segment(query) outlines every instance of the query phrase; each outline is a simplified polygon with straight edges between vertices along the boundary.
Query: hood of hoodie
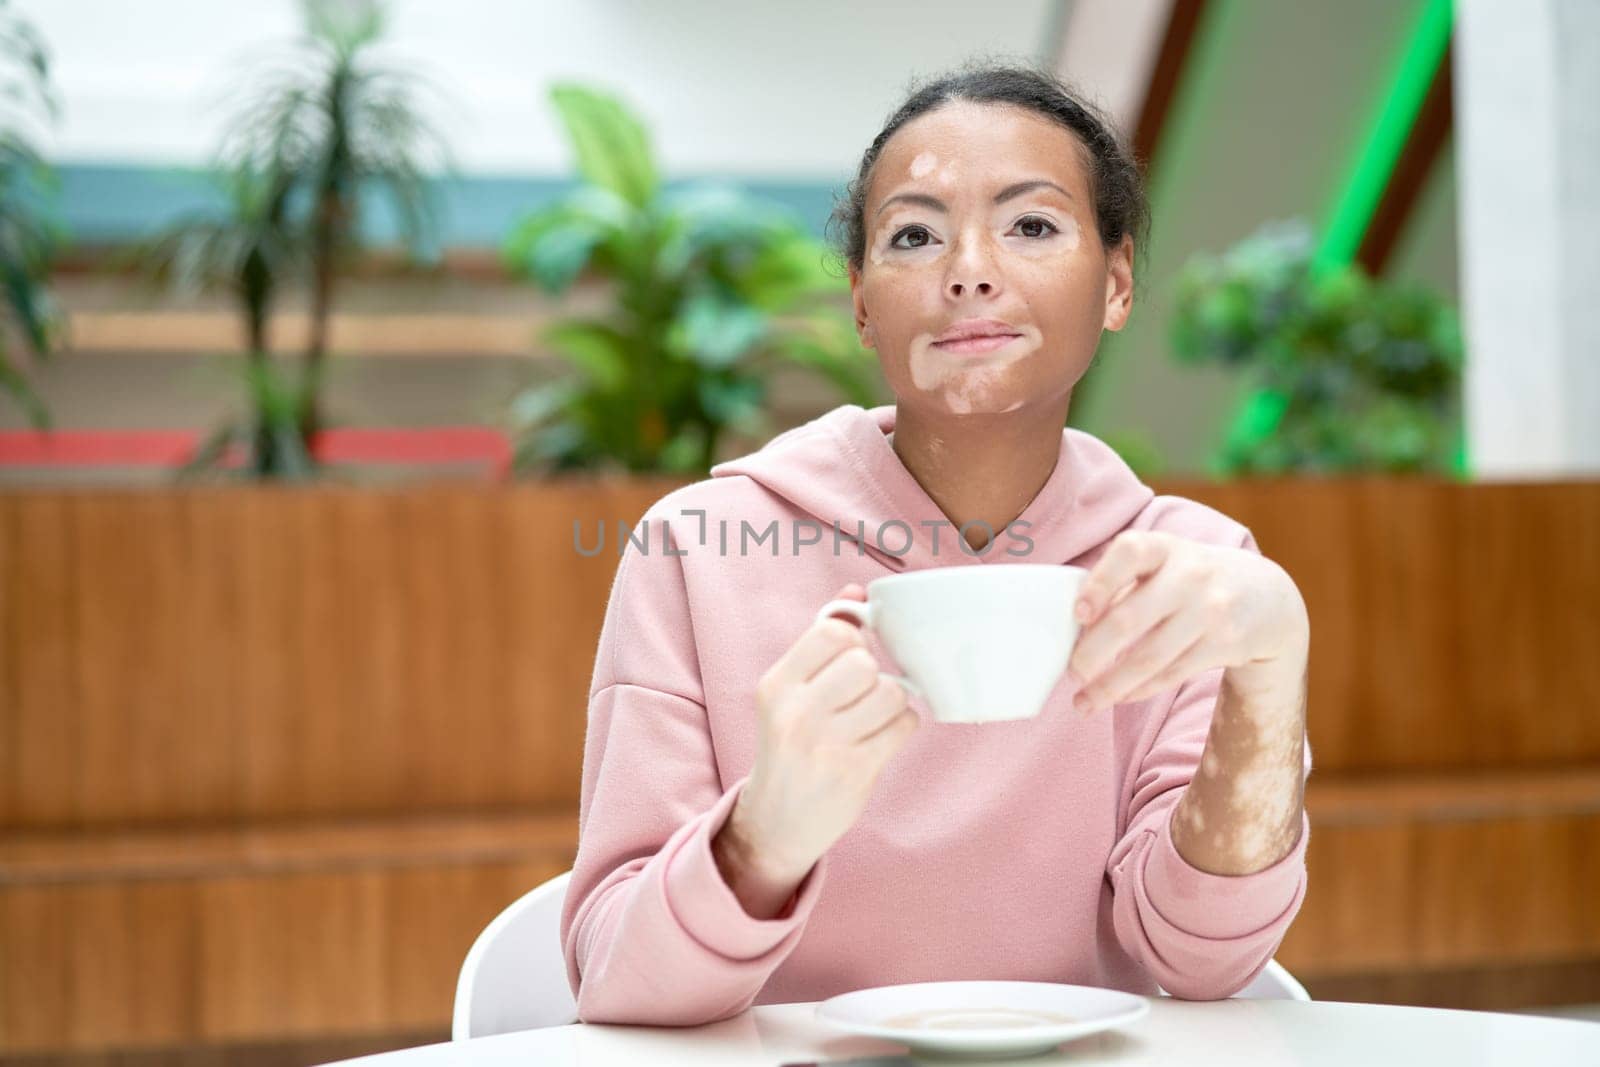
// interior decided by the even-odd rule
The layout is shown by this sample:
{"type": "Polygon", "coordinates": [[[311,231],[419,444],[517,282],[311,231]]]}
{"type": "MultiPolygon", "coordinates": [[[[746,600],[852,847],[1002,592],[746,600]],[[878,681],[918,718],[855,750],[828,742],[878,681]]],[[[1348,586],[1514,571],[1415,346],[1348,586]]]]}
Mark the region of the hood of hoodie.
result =
{"type": "Polygon", "coordinates": [[[982,563],[1070,563],[1126,528],[1155,495],[1111,448],[1090,434],[1064,427],[1057,464],[1036,496],[1010,525],[997,531],[983,551],[974,551],[903,464],[886,435],[894,429],[896,407],[844,405],[776,436],[758,451],[712,466],[711,477],[746,476],[809,516],[841,543],[856,541],[893,571],[982,563]]]}

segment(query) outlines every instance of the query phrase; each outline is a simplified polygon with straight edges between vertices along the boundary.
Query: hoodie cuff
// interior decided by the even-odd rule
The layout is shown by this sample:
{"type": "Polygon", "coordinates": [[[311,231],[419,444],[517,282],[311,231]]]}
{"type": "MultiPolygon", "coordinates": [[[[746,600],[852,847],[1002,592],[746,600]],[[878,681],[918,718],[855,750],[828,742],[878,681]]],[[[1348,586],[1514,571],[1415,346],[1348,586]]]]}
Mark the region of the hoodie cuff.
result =
{"type": "Polygon", "coordinates": [[[776,950],[785,939],[804,926],[819,897],[826,871],[827,857],[823,856],[805,877],[781,912],[774,919],[758,919],[748,914],[722,875],[711,850],[711,841],[724,826],[748,779],[743,779],[730,788],[668,860],[664,876],[666,904],[681,926],[697,941],[710,950],[730,959],[751,961],[776,950]]]}
{"type": "Polygon", "coordinates": [[[1301,894],[1306,875],[1305,858],[1310,830],[1309,815],[1303,812],[1300,837],[1290,852],[1268,868],[1245,875],[1221,875],[1200,870],[1189,863],[1176,848],[1171,834],[1171,821],[1177,806],[1161,824],[1145,870],[1145,891],[1152,905],[1169,924],[1194,936],[1212,940],[1230,940],[1247,937],[1282,921],[1301,894]]]}

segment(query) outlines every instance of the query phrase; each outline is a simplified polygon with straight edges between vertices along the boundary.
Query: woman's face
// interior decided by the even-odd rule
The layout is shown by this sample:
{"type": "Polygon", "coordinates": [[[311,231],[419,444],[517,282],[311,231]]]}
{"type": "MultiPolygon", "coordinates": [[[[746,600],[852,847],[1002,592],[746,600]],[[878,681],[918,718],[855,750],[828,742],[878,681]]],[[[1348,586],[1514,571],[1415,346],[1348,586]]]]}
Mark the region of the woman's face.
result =
{"type": "Polygon", "coordinates": [[[1106,253],[1097,234],[1082,145],[1070,131],[1022,107],[956,102],[910,121],[889,139],[879,156],[866,197],[864,265],[850,277],[858,333],[864,345],[877,351],[886,379],[899,400],[954,414],[1001,414],[1030,404],[1061,404],[1089,365],[1103,329],[1120,330],[1132,306],[1131,240],[1106,253]],[[967,319],[997,319],[1018,335],[986,351],[963,351],[935,341],[953,325],[967,319]]]}

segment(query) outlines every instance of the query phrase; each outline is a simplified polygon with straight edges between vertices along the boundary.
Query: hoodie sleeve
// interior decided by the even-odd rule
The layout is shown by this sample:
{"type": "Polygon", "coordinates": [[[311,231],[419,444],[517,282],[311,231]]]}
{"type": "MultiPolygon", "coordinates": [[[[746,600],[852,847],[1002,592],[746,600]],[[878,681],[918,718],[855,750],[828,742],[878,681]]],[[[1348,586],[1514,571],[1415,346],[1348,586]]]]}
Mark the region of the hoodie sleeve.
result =
{"type": "MultiPolygon", "coordinates": [[[[1191,866],[1173,845],[1170,823],[1177,805],[1200,762],[1220,691],[1223,669],[1219,668],[1194,677],[1179,687],[1154,740],[1136,770],[1126,831],[1112,851],[1107,868],[1113,891],[1114,929],[1121,945],[1165,990],[1178,998],[1196,1000],[1222,999],[1241,991],[1263,970],[1284,937],[1303,900],[1307,883],[1305,859],[1310,830],[1309,817],[1304,815],[1296,847],[1271,867],[1243,876],[1216,875],[1191,866]]],[[[1303,772],[1309,776],[1312,755],[1307,742],[1303,772]]],[[[1258,552],[1253,538],[1246,532],[1242,547],[1258,552]]]]}
{"type": "Polygon", "coordinates": [[[660,554],[661,528],[650,529],[650,555],[627,549],[617,569],[599,641],[589,703],[579,811],[579,844],[559,930],[580,1021],[690,1026],[730,1017],[749,1007],[772,972],[795,947],[819,893],[827,860],[818,862],[779,917],[763,920],[749,916],[722,877],[709,848],[747,782],[744,778],[724,790],[717,770],[680,558],[660,554]]]}

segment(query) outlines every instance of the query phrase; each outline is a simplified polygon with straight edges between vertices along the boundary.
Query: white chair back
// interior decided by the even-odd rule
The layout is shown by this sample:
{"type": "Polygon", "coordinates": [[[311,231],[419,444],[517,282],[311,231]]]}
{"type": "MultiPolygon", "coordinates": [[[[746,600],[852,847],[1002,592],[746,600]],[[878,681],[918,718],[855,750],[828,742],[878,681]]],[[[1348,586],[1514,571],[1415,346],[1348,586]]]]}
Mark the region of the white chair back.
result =
{"type": "MultiPolygon", "coordinates": [[[[1262,972],[1233,997],[1243,999],[1283,999],[1309,1002],[1312,998],[1301,983],[1285,968],[1274,959],[1269,961],[1262,972]]],[[[1170,996],[1165,989],[1158,986],[1162,996],[1170,996]]]]}
{"type": "MultiPolygon", "coordinates": [[[[479,935],[466,956],[459,976],[453,1015],[452,1038],[456,1041],[542,1027],[568,1024],[577,1021],[577,1007],[568,983],[559,928],[570,870],[532,889],[500,913],[479,935]]],[[[1270,960],[1264,970],[1244,989],[1235,995],[1240,998],[1311,1001],[1306,989],[1276,960],[1270,960]]]]}
{"type": "Polygon", "coordinates": [[[1241,998],[1256,999],[1283,999],[1309,1002],[1312,998],[1302,984],[1285,968],[1274,959],[1269,961],[1265,969],[1248,985],[1234,996],[1241,998]]]}
{"type": "Polygon", "coordinates": [[[529,1029],[577,1022],[577,1007],[569,985],[559,933],[561,916],[570,870],[530,890],[493,919],[478,936],[464,960],[458,981],[453,1014],[452,1039],[458,1041],[529,1029]]]}

